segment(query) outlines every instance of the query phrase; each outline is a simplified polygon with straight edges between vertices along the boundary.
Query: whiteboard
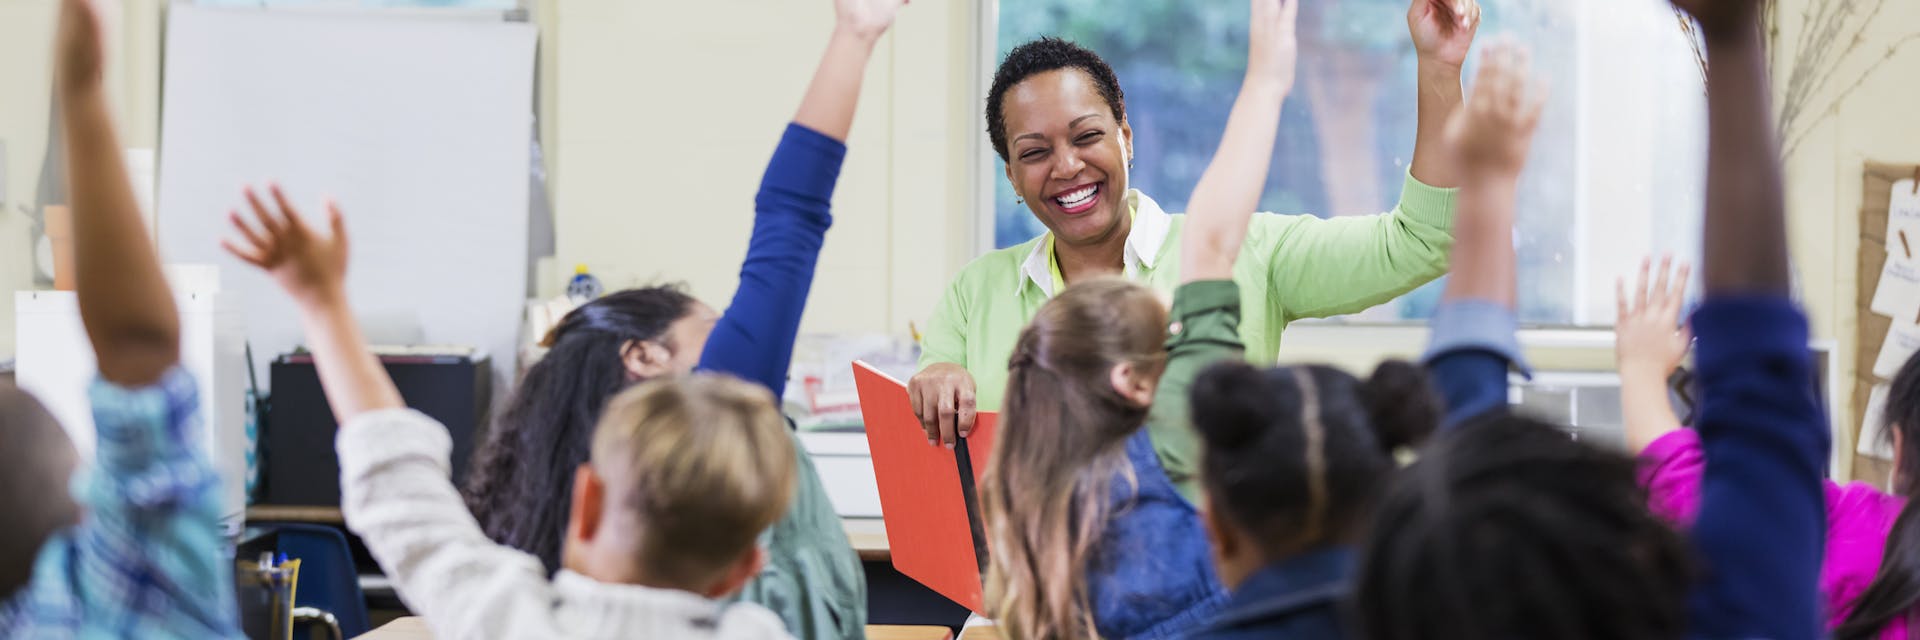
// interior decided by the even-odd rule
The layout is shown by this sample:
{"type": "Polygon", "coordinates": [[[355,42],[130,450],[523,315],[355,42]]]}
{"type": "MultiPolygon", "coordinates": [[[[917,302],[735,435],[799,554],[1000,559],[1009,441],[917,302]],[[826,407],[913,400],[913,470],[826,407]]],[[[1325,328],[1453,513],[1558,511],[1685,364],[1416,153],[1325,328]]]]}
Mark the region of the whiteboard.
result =
{"type": "Polygon", "coordinates": [[[341,202],[352,243],[347,292],[374,341],[471,345],[492,356],[495,386],[509,382],[525,291],[535,28],[523,23],[373,12],[214,8],[174,4],[168,18],[159,165],[158,236],[163,259],[170,263],[213,263],[222,267],[224,291],[237,293],[259,371],[273,357],[305,343],[291,302],[264,275],[224,254],[217,242],[228,234],[225,212],[245,206],[240,187],[275,179],[313,221],[324,225],[323,201],[330,196],[341,202]]]}

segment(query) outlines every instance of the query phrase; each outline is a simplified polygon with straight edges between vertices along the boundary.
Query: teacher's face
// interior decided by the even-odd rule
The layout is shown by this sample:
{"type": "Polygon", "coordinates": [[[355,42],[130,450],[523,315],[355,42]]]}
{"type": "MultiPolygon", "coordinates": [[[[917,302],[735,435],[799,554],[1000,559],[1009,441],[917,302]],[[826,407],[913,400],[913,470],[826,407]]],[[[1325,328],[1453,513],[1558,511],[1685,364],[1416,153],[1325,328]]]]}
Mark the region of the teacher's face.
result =
{"type": "Polygon", "coordinates": [[[1128,187],[1127,165],[1132,154],[1130,126],[1117,119],[1088,76],[1076,69],[1065,69],[1036,74],[1009,89],[1003,99],[1008,149],[1007,176],[1015,191],[1035,216],[1054,234],[1058,243],[1076,246],[1099,244],[1128,229],[1125,198],[1128,187]]]}

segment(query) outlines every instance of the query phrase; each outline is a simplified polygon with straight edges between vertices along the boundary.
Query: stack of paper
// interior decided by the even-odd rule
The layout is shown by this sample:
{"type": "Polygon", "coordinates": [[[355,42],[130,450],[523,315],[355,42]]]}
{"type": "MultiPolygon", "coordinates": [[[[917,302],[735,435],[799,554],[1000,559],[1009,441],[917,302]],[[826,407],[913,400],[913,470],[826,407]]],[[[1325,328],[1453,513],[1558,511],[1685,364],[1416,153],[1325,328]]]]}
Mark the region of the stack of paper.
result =
{"type": "MultiPolygon", "coordinates": [[[[1920,185],[1913,180],[1901,180],[1892,185],[1886,234],[1887,257],[1870,305],[1871,312],[1893,319],[1873,367],[1873,374],[1880,379],[1891,379],[1905,362],[1920,348],[1920,185]]],[[[1878,385],[1865,412],[1858,449],[1859,453],[1884,457],[1891,455],[1881,447],[1876,434],[1881,428],[1877,407],[1884,405],[1885,385],[1878,385]]]]}

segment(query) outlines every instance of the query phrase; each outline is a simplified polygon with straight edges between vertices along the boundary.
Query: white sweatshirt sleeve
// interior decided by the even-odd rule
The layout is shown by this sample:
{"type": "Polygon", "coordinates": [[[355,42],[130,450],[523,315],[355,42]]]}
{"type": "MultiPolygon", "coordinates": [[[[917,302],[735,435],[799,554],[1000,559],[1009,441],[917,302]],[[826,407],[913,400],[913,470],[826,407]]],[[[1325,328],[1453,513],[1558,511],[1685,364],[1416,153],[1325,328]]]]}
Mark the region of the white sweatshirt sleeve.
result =
{"type": "Polygon", "coordinates": [[[342,477],[342,505],[348,528],[361,537],[406,604],[424,618],[436,637],[447,639],[501,637],[503,633],[562,636],[553,616],[557,594],[537,558],[489,540],[468,511],[449,477],[450,437],[442,424],[414,410],[400,409],[365,413],[347,422],[339,431],[336,442],[342,477]]]}

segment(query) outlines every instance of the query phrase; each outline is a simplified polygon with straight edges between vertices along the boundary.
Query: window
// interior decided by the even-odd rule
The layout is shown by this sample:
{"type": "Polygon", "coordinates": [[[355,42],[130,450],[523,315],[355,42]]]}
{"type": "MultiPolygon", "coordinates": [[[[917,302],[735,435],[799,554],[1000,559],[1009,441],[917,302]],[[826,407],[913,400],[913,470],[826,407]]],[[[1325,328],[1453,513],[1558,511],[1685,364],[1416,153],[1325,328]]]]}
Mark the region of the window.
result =
{"type": "MultiPolygon", "coordinates": [[[[1704,166],[1704,99],[1700,68],[1678,19],[1665,0],[1481,0],[1485,14],[1475,51],[1503,33],[1531,47],[1537,72],[1554,90],[1519,197],[1517,242],[1522,321],[1533,325],[1602,325],[1612,323],[1615,276],[1631,274],[1642,254],[1667,251],[1689,260],[1697,253],[1704,166]]],[[[1315,0],[1301,5],[1299,81],[1287,105],[1261,210],[1326,216],[1373,214],[1393,207],[1412,153],[1415,117],[1415,61],[1406,26],[1407,0],[1315,0]]],[[[1132,184],[1175,213],[1182,210],[1213,152],[1245,69],[1246,0],[998,0],[995,52],[1002,56],[1016,45],[1042,35],[1061,35],[1104,55],[1121,79],[1135,136],[1136,162],[1132,184]]],[[[996,155],[993,236],[997,248],[1019,244],[1045,231],[1013,194],[996,155]]],[[[1441,292],[1437,283],[1349,320],[1393,321],[1423,318],[1430,314],[1441,292]]]]}

